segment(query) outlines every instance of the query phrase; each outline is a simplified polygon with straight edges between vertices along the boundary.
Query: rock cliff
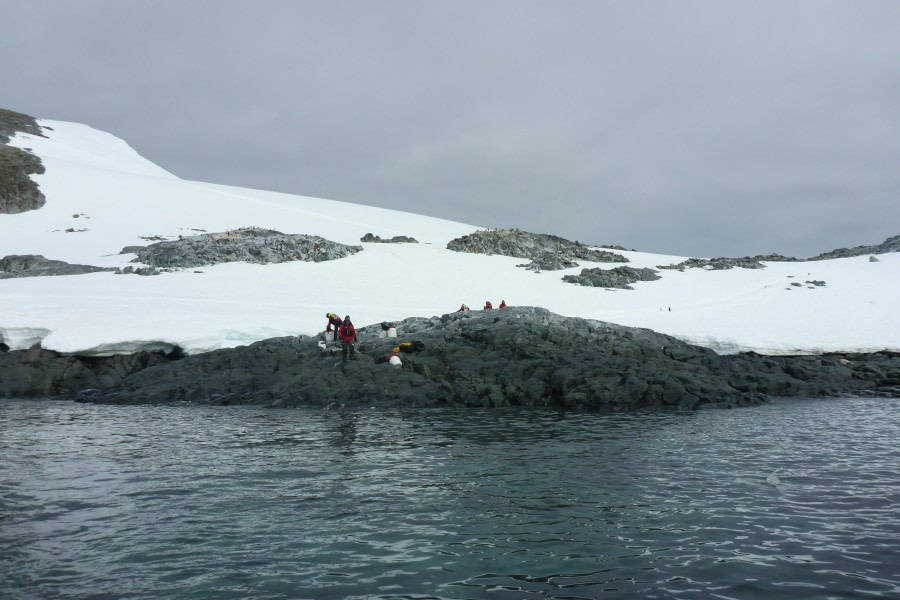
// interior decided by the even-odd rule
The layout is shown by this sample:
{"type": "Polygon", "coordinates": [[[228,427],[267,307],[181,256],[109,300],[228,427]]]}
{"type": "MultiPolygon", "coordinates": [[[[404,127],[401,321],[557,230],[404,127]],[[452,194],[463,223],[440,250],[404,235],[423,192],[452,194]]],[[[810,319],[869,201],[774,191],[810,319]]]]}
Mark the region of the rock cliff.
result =
{"type": "Polygon", "coordinates": [[[40,127],[33,117],[0,108],[0,214],[15,214],[39,208],[45,204],[45,197],[30,175],[44,173],[44,168],[39,158],[30,152],[7,145],[11,138],[18,132],[44,137],[40,127]]]}

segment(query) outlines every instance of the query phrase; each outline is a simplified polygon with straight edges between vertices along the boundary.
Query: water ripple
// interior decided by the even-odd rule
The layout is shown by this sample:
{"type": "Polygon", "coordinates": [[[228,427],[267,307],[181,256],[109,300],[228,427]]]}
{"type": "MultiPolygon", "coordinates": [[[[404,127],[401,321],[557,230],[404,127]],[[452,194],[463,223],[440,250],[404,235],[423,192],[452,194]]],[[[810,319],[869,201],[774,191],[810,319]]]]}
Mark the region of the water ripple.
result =
{"type": "Polygon", "coordinates": [[[895,442],[900,423],[896,400],[854,398],[792,402],[746,410],[695,413],[575,414],[549,412],[438,411],[348,412],[171,406],[120,407],[0,400],[0,550],[0,596],[26,600],[64,598],[495,598],[827,598],[888,597],[900,595],[900,450],[895,442]]]}

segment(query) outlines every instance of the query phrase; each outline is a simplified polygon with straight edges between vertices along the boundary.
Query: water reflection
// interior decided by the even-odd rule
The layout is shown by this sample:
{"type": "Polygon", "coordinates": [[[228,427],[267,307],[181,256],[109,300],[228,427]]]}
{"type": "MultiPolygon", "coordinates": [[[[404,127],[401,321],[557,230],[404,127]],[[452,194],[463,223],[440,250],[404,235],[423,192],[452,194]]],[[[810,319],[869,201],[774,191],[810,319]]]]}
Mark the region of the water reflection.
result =
{"type": "Polygon", "coordinates": [[[334,435],[330,438],[330,442],[333,446],[337,447],[342,454],[348,457],[354,455],[354,445],[357,439],[357,424],[358,414],[354,411],[341,411],[338,415],[336,425],[334,429],[334,435]]]}

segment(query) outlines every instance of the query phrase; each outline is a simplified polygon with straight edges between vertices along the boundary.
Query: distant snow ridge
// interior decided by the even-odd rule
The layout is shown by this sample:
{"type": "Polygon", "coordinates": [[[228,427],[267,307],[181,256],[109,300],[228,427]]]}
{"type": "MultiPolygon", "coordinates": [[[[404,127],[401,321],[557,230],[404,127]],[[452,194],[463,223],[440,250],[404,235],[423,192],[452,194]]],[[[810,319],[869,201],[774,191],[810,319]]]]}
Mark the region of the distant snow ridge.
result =
{"type": "Polygon", "coordinates": [[[498,229],[478,231],[452,240],[447,244],[447,248],[454,251],[481,254],[491,254],[530,259],[535,262],[529,265],[519,265],[534,270],[557,270],[577,266],[576,260],[595,262],[625,263],[629,261],[622,255],[588,246],[577,241],[573,242],[554,235],[529,233],[514,229],[498,229]]]}
{"type": "Polygon", "coordinates": [[[257,264],[269,264],[293,261],[319,262],[344,258],[362,250],[361,246],[350,246],[327,240],[321,237],[299,234],[285,234],[277,231],[252,227],[247,227],[220,233],[204,234],[155,243],[145,247],[128,248],[123,251],[133,251],[138,257],[132,261],[160,268],[189,268],[229,262],[245,262],[257,264]]]}

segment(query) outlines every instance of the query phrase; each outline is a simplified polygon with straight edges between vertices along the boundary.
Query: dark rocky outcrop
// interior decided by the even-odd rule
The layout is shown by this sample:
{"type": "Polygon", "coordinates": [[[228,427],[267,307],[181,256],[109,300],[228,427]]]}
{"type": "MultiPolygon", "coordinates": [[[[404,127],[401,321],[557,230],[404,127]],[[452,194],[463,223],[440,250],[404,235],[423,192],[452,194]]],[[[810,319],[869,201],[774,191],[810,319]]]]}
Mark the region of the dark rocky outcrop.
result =
{"type": "Polygon", "coordinates": [[[577,241],[573,242],[553,235],[528,233],[514,229],[499,229],[478,231],[450,241],[446,246],[450,250],[480,254],[499,255],[529,259],[534,263],[519,265],[534,270],[555,270],[578,266],[577,260],[606,263],[618,262],[625,263],[630,262],[622,255],[588,246],[577,241]]]}
{"type": "Polygon", "coordinates": [[[0,143],[8,143],[13,136],[18,132],[24,133],[41,137],[45,137],[41,127],[37,123],[35,118],[28,115],[16,112],[6,109],[0,108],[0,143]]]}
{"type": "MultiPolygon", "coordinates": [[[[658,265],[657,268],[661,269],[676,270],[683,271],[687,268],[701,268],[711,270],[724,270],[734,268],[761,269],[765,267],[760,261],[773,259],[760,257],[724,258],[720,257],[711,259],[691,258],[676,264],[666,265],[658,265]]],[[[796,260],[781,257],[781,260],[787,261],[796,260]]]]}
{"type": "Polygon", "coordinates": [[[7,351],[0,353],[0,397],[43,397],[76,394],[86,389],[95,388],[107,389],[122,384],[128,376],[162,363],[170,362],[173,356],[158,352],[144,352],[106,357],[67,356],[35,346],[27,350],[7,351]]]}
{"type": "Polygon", "coordinates": [[[735,268],[759,269],[764,268],[763,262],[800,262],[825,260],[866,255],[870,255],[870,261],[877,262],[873,255],[894,252],[900,252],[900,236],[894,236],[877,245],[858,246],[850,249],[842,248],[830,251],[805,260],[776,254],[759,255],[751,257],[733,258],[726,258],[722,257],[709,259],[691,258],[680,263],[669,265],[657,265],[658,269],[671,269],[683,271],[687,268],[702,268],[712,270],[719,270],[735,268]]]}
{"type": "Polygon", "coordinates": [[[39,208],[45,204],[45,198],[38,186],[31,178],[31,174],[44,174],[44,168],[39,158],[26,150],[9,146],[8,142],[18,132],[44,137],[41,128],[33,117],[0,108],[0,214],[15,214],[39,208]]]}
{"type": "Polygon", "coordinates": [[[251,227],[219,233],[211,233],[185,237],[175,240],[158,242],[145,247],[129,247],[138,257],[132,261],[159,268],[188,268],[240,261],[258,264],[267,264],[297,261],[319,262],[346,257],[362,250],[360,246],[349,246],[314,236],[282,233],[277,231],[251,227]]]}
{"type": "MultiPolygon", "coordinates": [[[[153,276],[161,274],[163,271],[155,267],[137,267],[127,266],[123,268],[116,268],[115,273],[119,275],[127,275],[134,274],[144,276],[153,276]]],[[[171,271],[171,269],[167,269],[166,271],[171,271]]]]}
{"type": "Polygon", "coordinates": [[[407,319],[398,324],[399,339],[379,339],[380,324],[360,329],[360,359],[342,364],[338,347],[320,348],[318,337],[276,338],[241,347],[181,358],[147,353],[127,357],[85,358],[62,356],[36,348],[0,354],[0,395],[31,396],[65,395],[78,401],[108,403],[146,403],[253,404],[277,407],[305,405],[456,407],[492,407],[533,406],[596,410],[653,407],[693,410],[699,408],[749,406],[782,396],[816,397],[844,393],[879,393],[900,396],[900,354],[769,357],[749,353],[725,357],[654,332],[595,321],[562,317],[538,308],[518,307],[501,310],[454,313],[440,317],[407,319]],[[414,341],[420,350],[401,354],[402,368],[385,363],[394,345],[414,341]]]}
{"type": "Polygon", "coordinates": [[[530,263],[526,263],[515,265],[538,273],[544,271],[553,271],[577,267],[578,263],[564,255],[554,251],[544,251],[530,263]]]}
{"type": "Polygon", "coordinates": [[[72,275],[106,271],[115,271],[115,268],[107,268],[88,265],[74,264],[67,263],[63,261],[47,259],[41,255],[8,255],[0,259],[0,279],[27,277],[72,275]]]}
{"type": "Polygon", "coordinates": [[[595,287],[625,289],[632,290],[630,284],[640,281],[654,281],[660,279],[655,270],[648,268],[642,268],[638,269],[626,266],[606,270],[598,268],[583,269],[579,275],[567,275],[562,277],[563,281],[589,287],[595,287]]]}
{"type": "Polygon", "coordinates": [[[900,252],[900,235],[888,238],[879,245],[871,246],[858,246],[850,249],[842,248],[818,255],[808,260],[814,261],[857,256],[882,254],[894,252],[900,252]]]}
{"type": "Polygon", "coordinates": [[[359,240],[364,243],[419,243],[416,239],[406,236],[395,236],[389,239],[385,239],[371,233],[367,233],[359,240]]]}

